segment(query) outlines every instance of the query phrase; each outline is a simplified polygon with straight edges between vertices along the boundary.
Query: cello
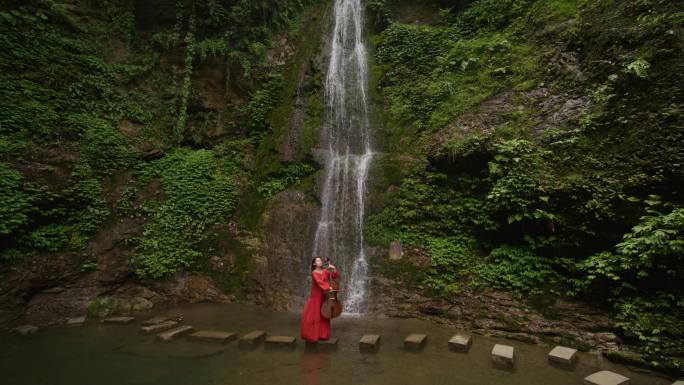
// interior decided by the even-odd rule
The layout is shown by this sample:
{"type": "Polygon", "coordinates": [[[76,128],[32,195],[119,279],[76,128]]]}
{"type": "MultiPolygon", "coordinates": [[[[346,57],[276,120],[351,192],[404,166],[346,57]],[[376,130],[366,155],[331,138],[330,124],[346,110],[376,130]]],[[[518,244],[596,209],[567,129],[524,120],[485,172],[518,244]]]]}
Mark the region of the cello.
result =
{"type": "MultiPolygon", "coordinates": [[[[329,286],[333,289],[326,293],[326,297],[321,306],[321,316],[326,319],[331,319],[339,316],[342,312],[342,304],[339,300],[337,294],[340,290],[338,281],[332,278],[333,277],[332,272],[328,266],[330,273],[328,278],[329,280],[329,286]]],[[[330,266],[330,259],[326,257],[326,261],[330,266]]]]}

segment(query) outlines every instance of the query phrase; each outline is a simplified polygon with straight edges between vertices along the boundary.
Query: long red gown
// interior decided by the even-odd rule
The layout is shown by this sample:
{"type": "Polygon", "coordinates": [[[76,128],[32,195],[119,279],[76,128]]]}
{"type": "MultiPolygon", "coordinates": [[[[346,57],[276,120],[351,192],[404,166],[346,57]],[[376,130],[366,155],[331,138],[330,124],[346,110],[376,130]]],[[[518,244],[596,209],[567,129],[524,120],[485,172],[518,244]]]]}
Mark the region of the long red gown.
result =
{"type": "MultiPolygon", "coordinates": [[[[323,270],[320,274],[312,270],[311,274],[312,281],[309,296],[305,304],[301,318],[300,333],[301,338],[307,341],[314,342],[321,340],[327,340],[330,335],[330,320],[321,317],[321,306],[329,289],[329,284],[328,282],[330,274],[329,270],[323,270]]],[[[332,275],[333,279],[338,277],[337,271],[333,271],[332,275]]]]}

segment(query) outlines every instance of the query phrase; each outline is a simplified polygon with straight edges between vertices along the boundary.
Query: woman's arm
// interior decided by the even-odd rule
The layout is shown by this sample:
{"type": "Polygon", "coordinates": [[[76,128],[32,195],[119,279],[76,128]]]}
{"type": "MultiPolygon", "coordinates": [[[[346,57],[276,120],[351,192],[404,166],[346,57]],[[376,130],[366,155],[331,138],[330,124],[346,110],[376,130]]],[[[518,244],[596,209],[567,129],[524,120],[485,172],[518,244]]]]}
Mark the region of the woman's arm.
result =
{"type": "Polygon", "coordinates": [[[328,283],[323,274],[320,274],[312,271],[311,273],[313,281],[316,283],[319,288],[325,292],[327,292],[330,288],[330,287],[328,283]]]}
{"type": "MultiPolygon", "coordinates": [[[[328,270],[323,270],[323,276],[324,280],[328,281],[328,280],[331,275],[330,271],[328,270]]],[[[333,279],[337,279],[339,275],[339,274],[335,268],[332,273],[332,277],[333,279]]]]}
{"type": "MultiPolygon", "coordinates": [[[[334,279],[338,278],[339,274],[335,266],[331,264],[328,266],[333,269],[332,276],[333,280],[334,279]]],[[[327,273],[325,277],[327,279],[330,273],[329,274],[329,270],[325,270],[326,274],[327,273]]]]}

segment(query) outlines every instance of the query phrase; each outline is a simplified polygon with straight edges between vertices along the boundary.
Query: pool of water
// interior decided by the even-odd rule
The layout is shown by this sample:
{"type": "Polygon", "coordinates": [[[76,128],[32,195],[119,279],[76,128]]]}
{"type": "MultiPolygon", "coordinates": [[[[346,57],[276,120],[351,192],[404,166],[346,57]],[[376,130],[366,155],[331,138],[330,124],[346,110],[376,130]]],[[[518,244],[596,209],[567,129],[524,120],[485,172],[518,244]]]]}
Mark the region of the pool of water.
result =
{"type": "MultiPolygon", "coordinates": [[[[58,328],[42,330],[34,336],[25,337],[0,335],[0,385],[87,385],[160,384],[168,385],[287,384],[315,385],[320,384],[445,384],[482,385],[486,384],[547,385],[581,384],[584,377],[598,370],[608,369],[632,378],[632,385],[670,385],[669,380],[614,364],[588,353],[581,353],[573,371],[549,365],[546,355],[551,348],[473,335],[473,344],[468,353],[449,352],[447,340],[458,331],[422,320],[344,316],[333,320],[332,335],[339,338],[338,349],[329,353],[309,350],[299,338],[295,350],[283,350],[260,347],[253,350],[240,350],[235,341],[222,345],[188,341],[182,338],[168,343],[156,342],[154,336],[138,335],[139,322],[128,325],[107,325],[89,321],[84,328],[58,328]],[[514,371],[492,367],[490,355],[495,342],[515,346],[516,362],[514,371]],[[410,333],[428,334],[428,343],[421,353],[403,351],[403,338],[410,333]],[[381,335],[381,345],[376,354],[359,353],[358,342],[361,336],[370,333],[381,335]]],[[[255,329],[264,329],[271,335],[289,335],[298,337],[298,314],[278,312],[246,304],[198,304],[163,310],[160,314],[183,314],[185,323],[200,329],[225,330],[243,334],[255,329]]]]}

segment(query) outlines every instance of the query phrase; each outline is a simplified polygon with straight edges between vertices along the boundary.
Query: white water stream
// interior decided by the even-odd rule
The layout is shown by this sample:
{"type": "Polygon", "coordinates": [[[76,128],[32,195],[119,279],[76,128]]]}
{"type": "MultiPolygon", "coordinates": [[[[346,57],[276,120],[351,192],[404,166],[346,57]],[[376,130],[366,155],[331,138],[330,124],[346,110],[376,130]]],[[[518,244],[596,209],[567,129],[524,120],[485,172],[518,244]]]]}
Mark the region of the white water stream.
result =
{"type": "Polygon", "coordinates": [[[330,59],[325,84],[326,115],[324,124],[325,178],[322,194],[322,207],[314,241],[313,255],[331,259],[342,272],[341,284],[344,289],[344,311],[348,313],[363,313],[364,300],[368,294],[367,279],[368,267],[363,245],[364,198],[368,169],[373,156],[369,132],[367,52],[363,40],[364,11],[361,0],[334,0],[334,27],[331,37],[330,59]]]}

